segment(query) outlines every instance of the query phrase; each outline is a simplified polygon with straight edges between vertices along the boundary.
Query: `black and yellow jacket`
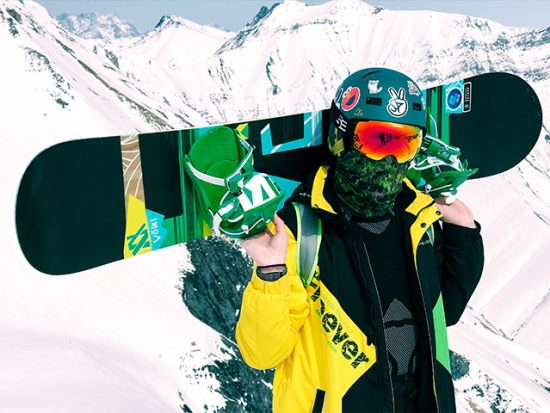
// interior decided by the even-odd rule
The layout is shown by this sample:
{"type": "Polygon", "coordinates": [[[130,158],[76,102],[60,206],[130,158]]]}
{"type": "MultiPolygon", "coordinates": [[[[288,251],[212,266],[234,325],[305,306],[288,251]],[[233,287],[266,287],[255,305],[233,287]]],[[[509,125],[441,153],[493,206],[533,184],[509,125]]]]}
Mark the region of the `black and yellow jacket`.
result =
{"type": "MultiPolygon", "coordinates": [[[[364,243],[354,226],[338,215],[327,200],[325,184],[328,168],[322,166],[310,180],[297,189],[298,198],[310,200],[311,207],[324,222],[317,274],[306,289],[296,271],[296,219],[293,207],[285,207],[279,214],[285,222],[289,238],[287,257],[288,274],[274,282],[263,281],[254,273],[244,293],[236,335],[237,342],[245,362],[256,369],[276,368],[273,386],[273,411],[286,413],[317,412],[332,413],[353,411],[370,412],[391,412],[395,410],[381,308],[374,277],[369,268],[364,243]]],[[[483,248],[479,231],[446,224],[443,230],[438,222],[440,215],[432,198],[416,191],[406,180],[404,188],[398,196],[394,211],[404,235],[406,253],[417,274],[413,296],[419,328],[419,366],[422,378],[419,384],[420,398],[417,405],[419,411],[455,411],[446,327],[457,323],[481,275],[483,264],[483,248]]]]}

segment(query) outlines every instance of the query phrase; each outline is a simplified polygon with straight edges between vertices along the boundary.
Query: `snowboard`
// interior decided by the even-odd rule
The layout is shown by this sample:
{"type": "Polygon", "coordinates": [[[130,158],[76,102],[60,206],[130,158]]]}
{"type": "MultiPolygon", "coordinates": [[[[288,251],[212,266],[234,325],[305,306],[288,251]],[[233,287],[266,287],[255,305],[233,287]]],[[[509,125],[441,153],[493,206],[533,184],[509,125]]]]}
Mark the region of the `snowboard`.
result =
{"type": "MultiPolygon", "coordinates": [[[[55,145],[39,153],[27,168],[21,180],[16,203],[16,223],[19,242],[26,259],[35,269],[50,275],[71,274],[210,235],[210,230],[199,212],[198,198],[182,166],[183,158],[196,140],[210,127],[76,140],[55,145]]],[[[539,137],[542,124],[541,105],[533,89],[521,78],[507,73],[488,73],[448,83],[422,91],[439,139],[461,149],[461,159],[466,159],[470,168],[479,168],[471,180],[502,173],[516,165],[527,156],[539,137]]],[[[329,110],[318,111],[230,124],[254,146],[254,171],[268,173],[287,195],[321,164],[332,162],[326,143],[329,125],[329,110]]]]}

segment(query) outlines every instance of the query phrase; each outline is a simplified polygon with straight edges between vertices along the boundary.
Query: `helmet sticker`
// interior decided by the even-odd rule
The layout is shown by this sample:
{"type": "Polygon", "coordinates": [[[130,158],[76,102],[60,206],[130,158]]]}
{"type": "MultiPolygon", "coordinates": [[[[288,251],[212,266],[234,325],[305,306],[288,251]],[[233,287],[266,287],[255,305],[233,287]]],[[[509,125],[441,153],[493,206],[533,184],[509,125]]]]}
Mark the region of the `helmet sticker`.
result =
{"type": "Polygon", "coordinates": [[[342,110],[348,111],[353,109],[358,103],[360,98],[360,89],[357,87],[349,87],[344,93],[342,99],[342,110]]]}
{"type": "Polygon", "coordinates": [[[388,91],[391,97],[387,106],[387,110],[389,114],[395,117],[401,117],[405,115],[408,111],[408,103],[405,97],[405,89],[401,87],[398,93],[393,87],[389,87],[388,91]]]}
{"type": "Polygon", "coordinates": [[[421,95],[421,93],[417,86],[411,81],[407,81],[408,85],[408,90],[410,95],[419,96],[421,95]]]}
{"type": "Polygon", "coordinates": [[[383,89],[382,87],[378,87],[379,81],[380,80],[369,80],[368,83],[368,90],[370,94],[376,94],[382,91],[383,89]]]}

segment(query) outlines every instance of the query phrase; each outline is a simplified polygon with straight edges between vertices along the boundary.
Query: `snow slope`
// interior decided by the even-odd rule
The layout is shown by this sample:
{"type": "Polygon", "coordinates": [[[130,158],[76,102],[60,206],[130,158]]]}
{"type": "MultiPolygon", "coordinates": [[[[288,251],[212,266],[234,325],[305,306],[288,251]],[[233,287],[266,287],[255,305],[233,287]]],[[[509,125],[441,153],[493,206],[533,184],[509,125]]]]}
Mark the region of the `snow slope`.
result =
{"type": "Polygon", "coordinates": [[[463,318],[466,323],[450,330],[450,341],[454,349],[469,360],[467,372],[462,372],[463,376],[454,380],[455,390],[460,411],[535,412],[547,412],[550,407],[548,396],[550,381],[547,373],[550,369],[550,363],[547,357],[540,356],[489,331],[481,329],[475,319],[472,320],[467,316],[463,318]]]}
{"type": "MultiPolygon", "coordinates": [[[[11,0],[0,2],[0,91],[0,138],[6,155],[0,163],[0,211],[5,230],[1,232],[0,279],[0,410],[13,412],[86,411],[177,412],[185,404],[194,412],[226,405],[228,396],[219,392],[221,379],[201,368],[206,364],[231,357],[219,335],[190,315],[180,296],[180,271],[189,261],[185,247],[175,247],[73,276],[54,278],[37,273],[26,262],[19,249],[14,225],[14,207],[18,184],[26,166],[39,151],[55,143],[79,137],[102,136],[187,127],[325,108],[341,77],[363,66],[386,66],[405,71],[427,86],[467,75],[494,70],[504,70],[524,76],[538,92],[546,114],[550,105],[550,29],[512,29],[487,20],[433,12],[397,12],[374,7],[360,1],[330,2],[313,7],[292,0],[261,12],[237,34],[196,25],[178,17],[166,17],[155,30],[139,39],[84,41],[66,31],[35,2],[11,0]],[[192,65],[186,56],[195,56],[192,65]]],[[[485,273],[461,324],[451,329],[450,347],[469,362],[468,373],[456,381],[459,405],[466,411],[550,411],[550,334],[545,327],[550,313],[550,278],[546,263],[550,242],[550,179],[549,119],[545,117],[546,130],[532,155],[517,168],[501,176],[465,184],[461,194],[483,225],[487,260],[485,273]]]]}

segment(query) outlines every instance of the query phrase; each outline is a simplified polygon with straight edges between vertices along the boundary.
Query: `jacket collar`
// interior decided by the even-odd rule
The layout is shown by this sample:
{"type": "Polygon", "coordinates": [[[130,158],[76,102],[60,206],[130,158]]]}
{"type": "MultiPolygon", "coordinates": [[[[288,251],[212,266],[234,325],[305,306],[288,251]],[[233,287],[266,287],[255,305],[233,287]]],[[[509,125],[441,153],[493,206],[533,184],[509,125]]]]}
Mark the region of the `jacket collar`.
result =
{"type": "Polygon", "coordinates": [[[329,167],[329,166],[323,164],[317,171],[313,180],[311,191],[311,204],[310,206],[314,209],[320,209],[324,211],[332,214],[336,214],[336,213],[331,204],[327,201],[325,197],[324,192],[326,185],[329,167]]]}
{"type": "MultiPolygon", "coordinates": [[[[308,179],[298,190],[298,196],[303,198],[305,194],[309,194],[310,206],[314,209],[320,210],[333,215],[337,215],[335,210],[325,196],[325,190],[330,167],[327,165],[322,165],[316,172],[312,179],[308,179]]],[[[407,178],[404,178],[404,189],[399,193],[396,199],[396,207],[397,207],[417,217],[425,208],[435,209],[433,198],[428,195],[424,194],[417,190],[407,178]]]]}

